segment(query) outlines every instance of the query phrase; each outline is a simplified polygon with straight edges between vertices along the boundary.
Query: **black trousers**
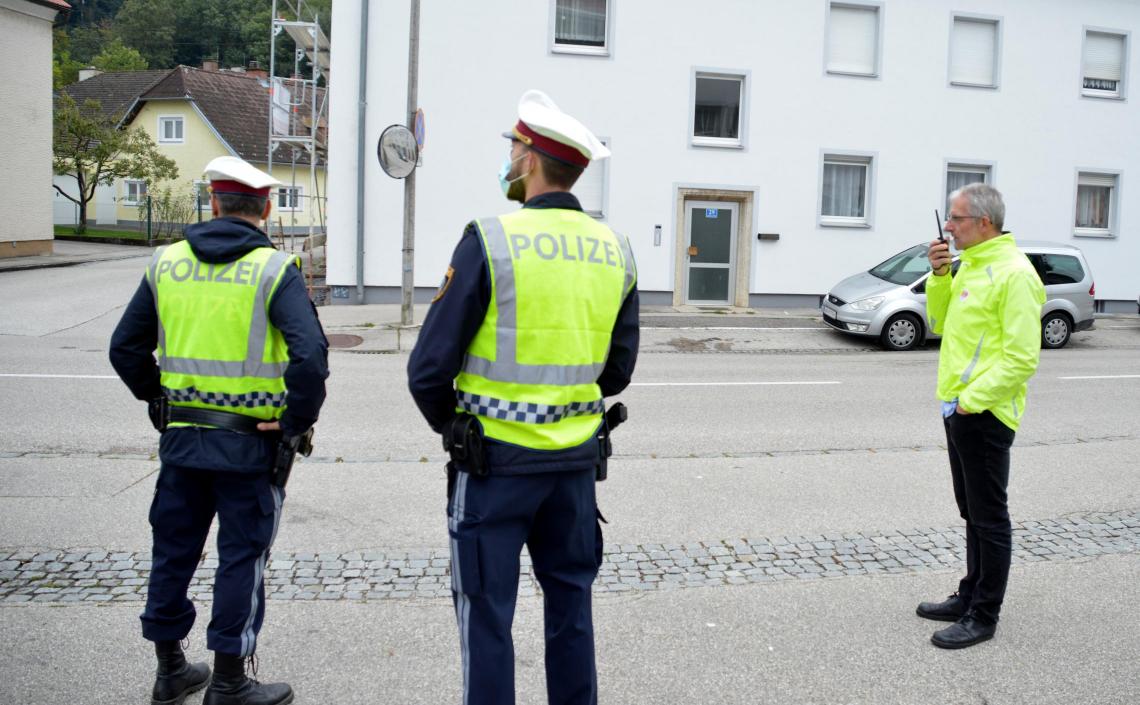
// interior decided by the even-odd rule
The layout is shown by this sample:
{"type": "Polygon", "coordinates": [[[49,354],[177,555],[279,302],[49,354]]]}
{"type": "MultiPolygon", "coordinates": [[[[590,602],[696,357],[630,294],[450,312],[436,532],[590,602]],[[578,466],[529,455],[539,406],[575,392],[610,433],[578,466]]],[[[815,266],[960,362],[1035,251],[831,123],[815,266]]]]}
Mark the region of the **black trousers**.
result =
{"type": "Polygon", "coordinates": [[[153,541],[153,561],[145,610],[141,616],[143,637],[153,641],[177,641],[187,636],[195,620],[196,610],[186,591],[197,568],[214,517],[218,516],[217,552],[218,564],[214,581],[212,617],[207,629],[207,647],[213,651],[236,656],[249,656],[254,652],[265,611],[264,575],[271,547],[279,525],[285,491],[271,484],[268,472],[258,473],[201,470],[162,464],[150,513],[153,541]]]}
{"type": "Polygon", "coordinates": [[[966,522],[967,573],[960,581],[958,593],[980,621],[993,624],[997,622],[1006,589],[1012,554],[1012,531],[1007,502],[1007,492],[1010,464],[1010,449],[1016,433],[988,412],[966,415],[955,413],[944,419],[955,498],[961,515],[966,522]]]}

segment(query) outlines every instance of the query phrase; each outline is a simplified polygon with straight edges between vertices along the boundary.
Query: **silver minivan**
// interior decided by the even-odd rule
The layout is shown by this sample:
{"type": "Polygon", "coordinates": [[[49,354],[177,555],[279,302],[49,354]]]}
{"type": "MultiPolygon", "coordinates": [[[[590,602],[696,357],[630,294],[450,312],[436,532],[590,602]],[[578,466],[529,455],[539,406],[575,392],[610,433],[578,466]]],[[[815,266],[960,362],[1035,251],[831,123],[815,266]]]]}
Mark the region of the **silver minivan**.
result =
{"type": "MultiPolygon", "coordinates": [[[[877,338],[886,350],[909,350],[939,336],[927,329],[925,285],[931,271],[927,258],[928,242],[904,250],[869,270],[844,279],[821,300],[821,311],[824,322],[842,332],[877,338]]],[[[1068,342],[1072,332],[1091,328],[1093,324],[1095,287],[1090,269],[1081,251],[1072,245],[1048,242],[1026,241],[1017,244],[1035,267],[1045,287],[1047,300],[1042,309],[1042,348],[1061,348],[1068,342]]],[[[955,254],[953,271],[957,272],[958,258],[955,254]]]]}

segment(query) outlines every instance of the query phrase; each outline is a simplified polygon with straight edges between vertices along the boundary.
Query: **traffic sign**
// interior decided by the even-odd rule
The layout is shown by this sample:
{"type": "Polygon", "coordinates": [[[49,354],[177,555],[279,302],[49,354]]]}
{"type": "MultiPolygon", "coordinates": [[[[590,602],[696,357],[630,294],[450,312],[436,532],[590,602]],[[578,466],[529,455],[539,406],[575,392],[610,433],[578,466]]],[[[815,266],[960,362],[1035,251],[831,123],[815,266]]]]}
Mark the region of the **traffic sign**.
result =
{"type": "Polygon", "coordinates": [[[423,109],[421,108],[416,110],[414,125],[414,134],[418,147],[418,151],[423,152],[425,141],[425,115],[423,109]]]}

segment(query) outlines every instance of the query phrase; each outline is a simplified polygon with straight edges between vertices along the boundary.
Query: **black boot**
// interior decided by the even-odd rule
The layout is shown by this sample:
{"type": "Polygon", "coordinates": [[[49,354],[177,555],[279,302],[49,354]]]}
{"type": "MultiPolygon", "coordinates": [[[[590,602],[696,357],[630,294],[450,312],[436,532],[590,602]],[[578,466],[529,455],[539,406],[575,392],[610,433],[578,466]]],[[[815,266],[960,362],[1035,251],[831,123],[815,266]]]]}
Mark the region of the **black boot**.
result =
{"type": "Polygon", "coordinates": [[[182,705],[187,695],[200,689],[206,685],[210,675],[210,669],[206,663],[188,664],[178,641],[160,641],[154,643],[158,664],[155,682],[152,693],[152,705],[182,705]]]}
{"type": "Polygon", "coordinates": [[[294,695],[290,685],[282,683],[261,684],[245,675],[245,658],[229,655],[215,652],[214,677],[204,697],[203,705],[286,705],[293,702],[294,695]]]}

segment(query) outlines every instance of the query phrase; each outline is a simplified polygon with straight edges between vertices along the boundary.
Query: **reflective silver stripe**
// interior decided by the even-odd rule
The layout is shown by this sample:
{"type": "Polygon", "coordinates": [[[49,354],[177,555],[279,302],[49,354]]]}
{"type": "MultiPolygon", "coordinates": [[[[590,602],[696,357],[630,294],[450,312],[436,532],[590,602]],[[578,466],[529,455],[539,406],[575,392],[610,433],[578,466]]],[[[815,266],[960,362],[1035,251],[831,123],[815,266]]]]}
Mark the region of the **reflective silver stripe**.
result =
{"type": "MultiPolygon", "coordinates": [[[[500,382],[568,386],[595,383],[605,367],[604,362],[579,365],[531,365],[517,363],[517,301],[513,263],[506,234],[498,217],[478,220],[478,226],[484,235],[487,253],[492,265],[497,315],[495,334],[496,352],[494,361],[468,353],[463,366],[464,372],[500,382]]],[[[631,257],[626,256],[626,277],[630,277],[631,257]]]]}
{"type": "Polygon", "coordinates": [[[231,378],[252,377],[274,379],[282,376],[288,364],[287,362],[271,363],[240,361],[201,360],[189,358],[173,358],[164,356],[159,362],[162,371],[170,373],[231,378]]]}
{"type": "Polygon", "coordinates": [[[269,326],[268,315],[268,304],[270,295],[282,269],[290,259],[290,255],[282,251],[275,251],[268,259],[263,267],[253,306],[247,352],[247,362],[254,366],[262,363],[269,326]]]}
{"type": "Polygon", "coordinates": [[[497,314],[496,329],[496,362],[485,360],[487,374],[471,371],[475,374],[502,381],[513,381],[512,375],[517,367],[517,299],[513,266],[506,235],[501,222],[497,217],[479,220],[479,226],[484,234],[489,256],[491,260],[494,279],[497,314]]]}
{"type": "Polygon", "coordinates": [[[502,400],[493,397],[477,395],[461,391],[457,395],[457,405],[465,411],[481,416],[502,420],[533,424],[556,423],[566,418],[602,414],[604,407],[602,399],[585,402],[573,402],[567,405],[549,405],[502,400]]]}
{"type": "Polygon", "coordinates": [[[158,348],[165,353],[166,347],[166,338],[165,331],[159,311],[158,306],[157,271],[158,265],[168,246],[164,245],[157,248],[148,267],[149,271],[149,275],[147,279],[152,295],[152,299],[155,307],[156,317],[158,321],[158,348]]]}
{"type": "Polygon", "coordinates": [[[993,271],[991,266],[987,266],[985,270],[990,280],[990,283],[993,284],[994,280],[993,271]]]}
{"type": "Polygon", "coordinates": [[[1014,418],[1018,418],[1019,416],[1019,409],[1016,400],[1012,400],[1013,414],[1014,418]]]}
{"type": "Polygon", "coordinates": [[[546,365],[521,365],[514,362],[500,361],[492,361],[469,353],[464,364],[464,371],[471,374],[498,381],[528,384],[544,384],[564,386],[596,383],[604,368],[604,363],[568,366],[546,365]]]}
{"type": "Polygon", "coordinates": [[[968,383],[972,372],[979,361],[985,335],[983,334],[977,345],[973,358],[963,373],[960,378],[963,383],[968,383]]]}
{"type": "Polygon", "coordinates": [[[633,256],[632,249],[627,237],[621,234],[615,233],[620,245],[625,271],[625,278],[621,298],[624,299],[631,289],[636,279],[636,265],[633,256]]]}
{"type": "Polygon", "coordinates": [[[269,542],[264,552],[255,563],[254,581],[251,593],[250,611],[243,629],[241,639],[241,657],[247,657],[252,655],[256,648],[256,634],[253,630],[253,624],[257,613],[259,601],[259,592],[272,545],[278,532],[282,511],[283,497],[281,488],[270,484],[270,488],[274,501],[274,519],[273,528],[269,542]]]}
{"type": "MultiPolygon", "coordinates": [[[[469,703],[470,664],[469,642],[470,624],[470,599],[464,594],[460,564],[458,542],[456,538],[450,538],[451,554],[452,588],[455,599],[455,606],[460,635],[461,657],[464,689],[463,704],[469,703]]],[[[465,504],[469,474],[465,472],[459,472],[453,497],[451,517],[449,521],[449,527],[453,533],[457,533],[459,524],[463,520],[465,512],[465,504]]]]}

